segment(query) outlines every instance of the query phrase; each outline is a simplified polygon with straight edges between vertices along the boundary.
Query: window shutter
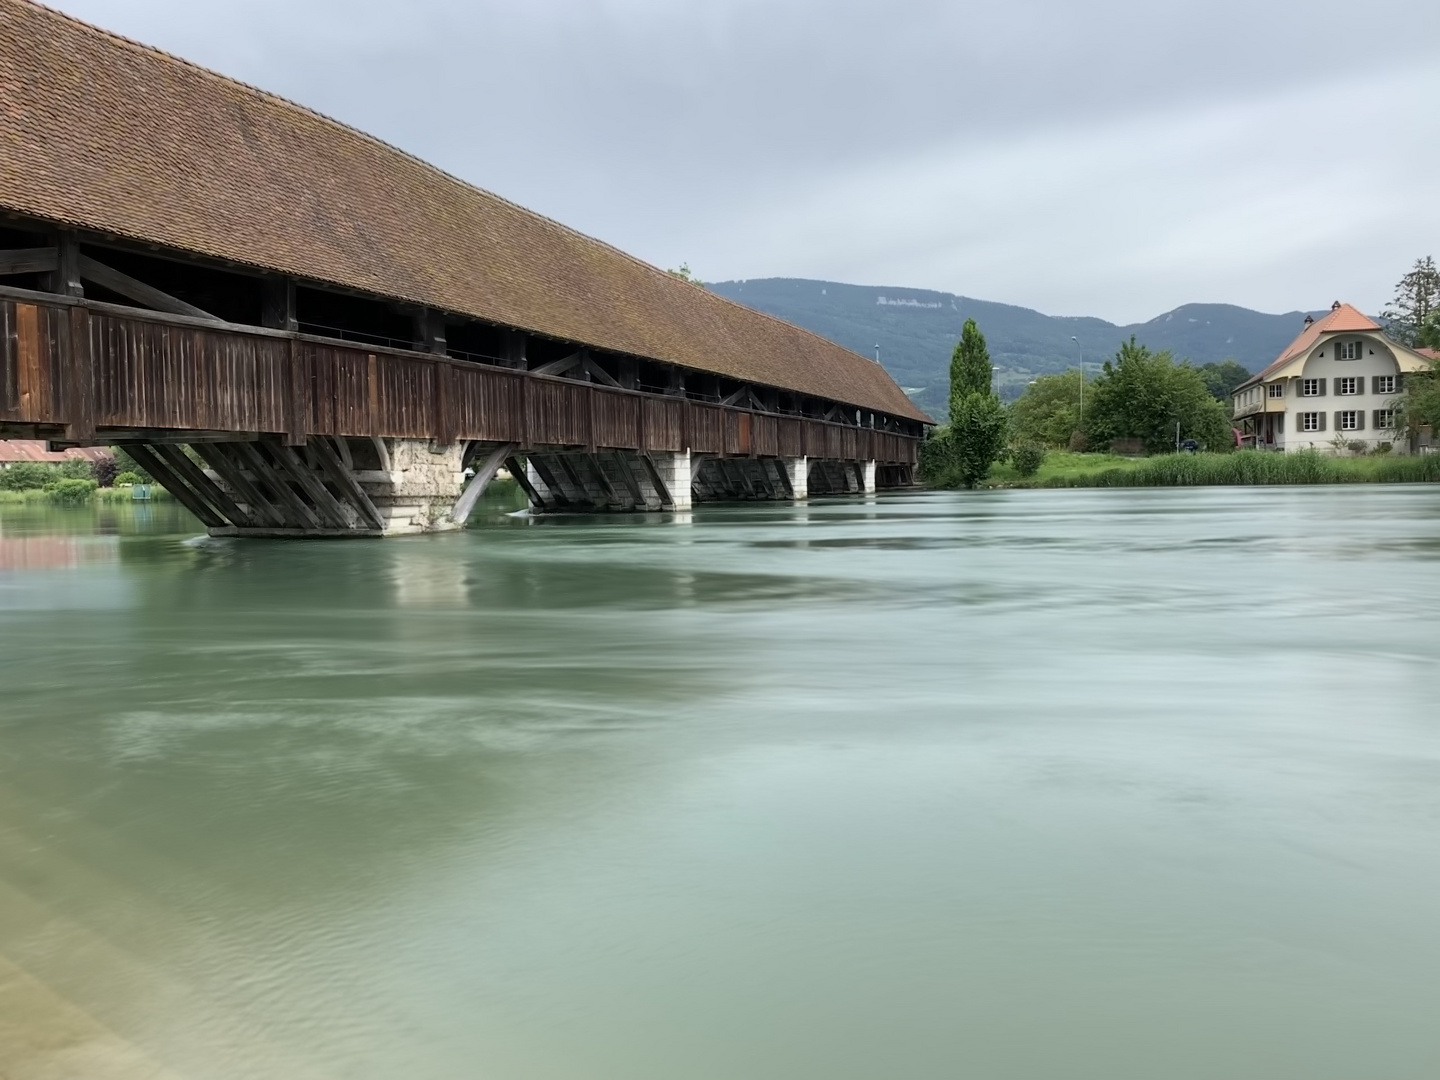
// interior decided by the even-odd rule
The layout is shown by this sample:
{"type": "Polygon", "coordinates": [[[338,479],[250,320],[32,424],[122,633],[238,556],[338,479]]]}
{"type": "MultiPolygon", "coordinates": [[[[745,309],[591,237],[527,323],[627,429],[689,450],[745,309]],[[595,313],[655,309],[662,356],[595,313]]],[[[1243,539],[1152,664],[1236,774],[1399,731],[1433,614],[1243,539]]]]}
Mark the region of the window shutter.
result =
{"type": "Polygon", "coordinates": [[[1376,394],[1380,394],[1380,376],[1372,376],[1372,393],[1376,394]]]}
{"type": "Polygon", "coordinates": [[[1383,423],[1382,410],[1373,410],[1372,419],[1372,426],[1374,430],[1379,431],[1383,429],[1383,423]]]}
{"type": "Polygon", "coordinates": [[[1357,409],[1355,414],[1356,416],[1357,431],[1361,431],[1365,430],[1364,415],[1364,410],[1357,409]]]}
{"type": "Polygon", "coordinates": [[[1318,419],[1319,426],[1318,430],[1322,431],[1326,430],[1326,414],[1323,410],[1316,414],[1318,419]]]}
{"type": "Polygon", "coordinates": [[[1337,396],[1341,394],[1342,390],[1341,377],[1334,377],[1334,392],[1337,396]]]}
{"type": "Polygon", "coordinates": [[[1399,392],[1403,387],[1404,377],[1405,379],[1404,373],[1397,373],[1395,380],[1396,391],[1399,392]]]}
{"type": "Polygon", "coordinates": [[[1316,379],[1319,393],[1318,396],[1325,396],[1327,385],[1327,380],[1323,378],[1316,379]]]}

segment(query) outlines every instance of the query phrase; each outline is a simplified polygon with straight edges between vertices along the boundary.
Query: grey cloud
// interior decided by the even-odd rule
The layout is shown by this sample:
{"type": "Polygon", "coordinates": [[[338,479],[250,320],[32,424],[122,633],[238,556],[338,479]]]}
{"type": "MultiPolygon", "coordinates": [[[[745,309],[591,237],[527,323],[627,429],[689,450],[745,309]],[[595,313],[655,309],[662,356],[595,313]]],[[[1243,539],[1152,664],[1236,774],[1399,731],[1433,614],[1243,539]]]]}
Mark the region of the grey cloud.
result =
{"type": "MultiPolygon", "coordinates": [[[[1393,235],[1407,208],[1377,204],[1405,197],[1389,179],[1315,199],[1306,154],[1337,123],[1344,139],[1381,136],[1392,170],[1434,168],[1435,111],[1394,102],[1392,134],[1370,100],[1348,106],[1343,89],[1432,64],[1440,38],[1440,6],[1381,0],[1361,8],[1331,0],[1297,6],[1272,0],[1201,2],[1020,0],[980,3],[717,0],[689,5],[649,0],[507,3],[418,0],[406,4],[281,0],[196,4],[179,0],[65,0],[64,9],[301,101],[380,136],[470,180],[658,262],[688,261],[707,277],[809,273],[948,289],[1039,306],[1131,318],[1192,298],[1313,307],[1316,298],[1256,286],[1254,267],[1313,288],[1311,268],[1266,247],[1216,252],[1203,231],[1189,230],[1188,258],[1167,252],[1160,268],[1094,245],[1107,239],[1137,255],[1155,250],[1156,212],[1195,215],[1228,236],[1292,184],[1305,211],[1369,221],[1387,238],[1385,284],[1433,240],[1440,221],[1410,211],[1414,240],[1393,235]],[[1150,151],[1168,130],[1191,130],[1211,116],[1206,155],[1150,151]],[[1088,274],[1045,253],[1088,250],[1105,268],[1088,274]],[[1121,160],[1108,169],[1085,153],[1091,134],[1121,160]],[[1248,191],[1234,177],[1253,168],[1266,187],[1248,191]],[[1228,117],[1235,137],[1212,137],[1216,115],[1228,117]],[[953,203],[933,170],[954,170],[953,203]],[[1048,174],[1038,191],[1029,169],[1048,174]]],[[[1352,269],[1338,268],[1329,292],[1371,289],[1352,269]]]]}

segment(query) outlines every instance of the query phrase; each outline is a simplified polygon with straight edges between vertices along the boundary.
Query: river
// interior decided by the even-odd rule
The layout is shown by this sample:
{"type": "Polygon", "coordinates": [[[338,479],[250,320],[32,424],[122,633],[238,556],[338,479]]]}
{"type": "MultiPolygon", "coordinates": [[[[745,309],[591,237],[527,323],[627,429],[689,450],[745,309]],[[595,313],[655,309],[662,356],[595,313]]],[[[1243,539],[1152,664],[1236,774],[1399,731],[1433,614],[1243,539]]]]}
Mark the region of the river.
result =
{"type": "Polygon", "coordinates": [[[1440,487],[1330,488],[924,493],[788,506],[701,508],[690,518],[511,518],[494,502],[467,533],[380,541],[286,542],[208,540],[170,503],[71,510],[0,506],[0,1077],[696,1080],[1427,1078],[1440,1075],[1440,713],[1440,487]]]}

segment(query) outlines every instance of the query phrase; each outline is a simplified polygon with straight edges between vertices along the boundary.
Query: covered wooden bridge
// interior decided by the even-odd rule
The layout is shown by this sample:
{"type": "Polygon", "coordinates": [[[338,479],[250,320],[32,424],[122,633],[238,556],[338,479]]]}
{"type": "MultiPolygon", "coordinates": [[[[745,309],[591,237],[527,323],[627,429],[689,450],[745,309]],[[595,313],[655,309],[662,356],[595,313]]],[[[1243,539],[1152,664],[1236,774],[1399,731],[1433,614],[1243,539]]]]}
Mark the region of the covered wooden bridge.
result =
{"type": "Polygon", "coordinates": [[[494,472],[506,465],[539,509],[683,509],[700,499],[792,499],[910,484],[925,417],[877,364],[806,331],[733,303],[457,179],[376,140],[296,105],[23,0],[0,0],[0,437],[41,438],[59,446],[123,445],[214,532],[253,535],[380,535],[460,526],[494,472]]]}

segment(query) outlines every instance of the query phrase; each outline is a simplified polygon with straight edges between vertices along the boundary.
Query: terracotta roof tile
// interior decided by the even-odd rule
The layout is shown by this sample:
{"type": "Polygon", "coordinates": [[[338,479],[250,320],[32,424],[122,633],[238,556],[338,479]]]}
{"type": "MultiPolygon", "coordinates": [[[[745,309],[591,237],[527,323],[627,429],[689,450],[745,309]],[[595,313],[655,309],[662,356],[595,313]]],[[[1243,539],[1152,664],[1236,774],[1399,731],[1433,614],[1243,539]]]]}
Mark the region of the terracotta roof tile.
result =
{"type": "Polygon", "coordinates": [[[567,340],[928,421],[878,364],[798,327],[743,307],[440,171],[427,163],[322,115],[146,46],[142,46],[26,0],[0,0],[0,206],[53,221],[450,311],[567,340]]]}

